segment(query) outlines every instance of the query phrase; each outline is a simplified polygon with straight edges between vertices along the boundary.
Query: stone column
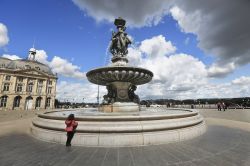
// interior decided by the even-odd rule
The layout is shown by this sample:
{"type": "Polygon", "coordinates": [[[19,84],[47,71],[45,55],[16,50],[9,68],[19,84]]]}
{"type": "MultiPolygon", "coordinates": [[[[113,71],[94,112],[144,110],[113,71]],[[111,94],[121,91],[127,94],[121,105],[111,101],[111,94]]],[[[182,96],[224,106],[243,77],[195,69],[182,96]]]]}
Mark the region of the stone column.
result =
{"type": "Polygon", "coordinates": [[[8,96],[6,106],[6,110],[12,110],[14,98],[14,95],[6,95],[8,96]]]}
{"type": "Polygon", "coordinates": [[[20,96],[22,97],[20,102],[19,109],[21,110],[25,110],[25,105],[26,97],[28,96],[25,95],[20,96]]]}
{"type": "MultiPolygon", "coordinates": [[[[0,90],[1,92],[3,87],[2,86],[4,78],[4,75],[2,74],[0,74],[0,88],[1,88],[0,90]]],[[[1,96],[0,95],[0,97],[1,97],[1,96]]]]}
{"type": "Polygon", "coordinates": [[[37,87],[38,83],[38,79],[34,79],[34,81],[33,92],[32,90],[33,94],[37,94],[37,89],[38,85],[37,87]]]}

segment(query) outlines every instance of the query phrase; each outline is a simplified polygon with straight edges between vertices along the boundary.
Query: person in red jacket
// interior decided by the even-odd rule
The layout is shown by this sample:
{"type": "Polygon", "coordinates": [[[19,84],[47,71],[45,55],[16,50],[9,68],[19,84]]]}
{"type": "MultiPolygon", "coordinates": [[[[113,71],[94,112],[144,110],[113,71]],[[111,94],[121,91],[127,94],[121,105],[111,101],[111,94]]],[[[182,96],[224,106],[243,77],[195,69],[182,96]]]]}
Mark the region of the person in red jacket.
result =
{"type": "Polygon", "coordinates": [[[78,124],[75,120],[74,114],[70,114],[66,120],[65,122],[66,126],[65,131],[66,129],[67,135],[66,147],[67,146],[71,146],[71,141],[74,135],[78,124]]]}

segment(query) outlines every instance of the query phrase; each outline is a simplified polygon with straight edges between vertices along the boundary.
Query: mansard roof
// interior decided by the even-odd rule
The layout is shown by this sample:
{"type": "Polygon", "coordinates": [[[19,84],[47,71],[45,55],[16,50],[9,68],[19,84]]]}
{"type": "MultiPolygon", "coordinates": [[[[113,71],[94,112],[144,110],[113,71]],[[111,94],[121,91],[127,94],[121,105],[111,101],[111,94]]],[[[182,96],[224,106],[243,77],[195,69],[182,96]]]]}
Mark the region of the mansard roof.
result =
{"type": "Polygon", "coordinates": [[[55,76],[51,69],[48,65],[41,63],[37,61],[32,60],[22,59],[12,60],[7,58],[1,57],[0,58],[0,68],[3,69],[9,69],[18,70],[31,69],[35,69],[45,73],[49,75],[51,75],[55,76]]]}

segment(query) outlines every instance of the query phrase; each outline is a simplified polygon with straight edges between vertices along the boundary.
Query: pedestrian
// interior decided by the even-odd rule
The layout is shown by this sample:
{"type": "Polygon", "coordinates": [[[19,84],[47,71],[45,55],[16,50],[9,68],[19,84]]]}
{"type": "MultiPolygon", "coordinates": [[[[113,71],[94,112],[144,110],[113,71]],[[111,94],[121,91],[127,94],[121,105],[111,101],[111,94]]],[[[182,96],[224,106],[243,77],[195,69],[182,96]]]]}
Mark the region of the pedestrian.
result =
{"type": "Polygon", "coordinates": [[[217,105],[218,111],[221,111],[221,102],[218,102],[217,105]]]}
{"type": "Polygon", "coordinates": [[[222,107],[224,112],[226,110],[226,106],[224,102],[222,102],[222,107]]]}
{"type": "Polygon", "coordinates": [[[66,147],[67,146],[71,146],[71,141],[75,133],[76,129],[78,125],[78,124],[75,120],[74,114],[70,114],[66,120],[65,122],[66,126],[65,131],[66,129],[67,135],[66,147]]]}

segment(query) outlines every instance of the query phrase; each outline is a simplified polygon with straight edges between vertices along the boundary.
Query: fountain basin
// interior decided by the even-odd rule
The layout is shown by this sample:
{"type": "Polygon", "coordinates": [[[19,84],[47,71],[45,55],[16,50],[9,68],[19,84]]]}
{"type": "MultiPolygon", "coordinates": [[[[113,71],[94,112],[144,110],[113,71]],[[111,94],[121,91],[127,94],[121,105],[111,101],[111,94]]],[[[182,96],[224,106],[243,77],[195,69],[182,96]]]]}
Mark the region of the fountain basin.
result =
{"type": "Polygon", "coordinates": [[[113,82],[129,82],[132,84],[137,85],[141,85],[149,82],[152,80],[153,74],[152,72],[146,69],[136,67],[122,66],[112,66],[108,67],[105,67],[99,68],[89,71],[86,75],[89,81],[95,84],[102,85],[106,86],[107,85],[113,82]]]}
{"type": "Polygon", "coordinates": [[[203,118],[198,111],[194,110],[173,109],[169,110],[165,109],[161,111],[142,111],[135,113],[99,113],[96,109],[92,109],[92,111],[85,110],[77,111],[64,111],[50,112],[39,114],[37,118],[33,120],[31,130],[32,135],[39,139],[50,142],[65,143],[66,139],[66,133],[64,130],[65,126],[64,122],[69,113],[74,113],[79,124],[74,138],[72,142],[73,145],[86,146],[115,146],[137,146],[148,145],[163,144],[181,141],[193,138],[198,136],[205,132],[206,128],[203,118]]]}

